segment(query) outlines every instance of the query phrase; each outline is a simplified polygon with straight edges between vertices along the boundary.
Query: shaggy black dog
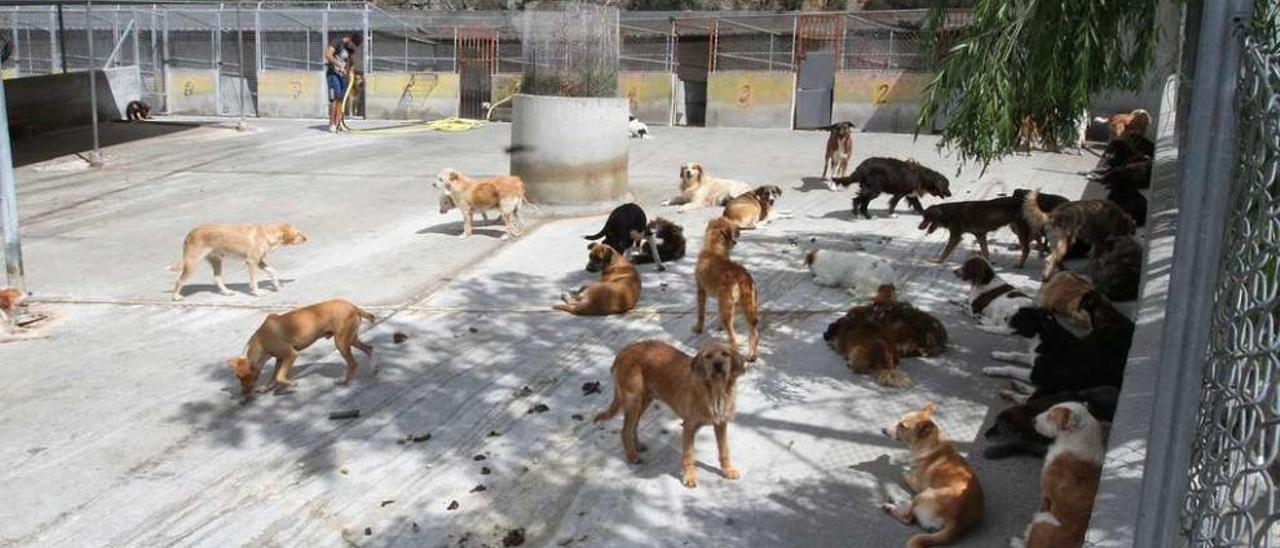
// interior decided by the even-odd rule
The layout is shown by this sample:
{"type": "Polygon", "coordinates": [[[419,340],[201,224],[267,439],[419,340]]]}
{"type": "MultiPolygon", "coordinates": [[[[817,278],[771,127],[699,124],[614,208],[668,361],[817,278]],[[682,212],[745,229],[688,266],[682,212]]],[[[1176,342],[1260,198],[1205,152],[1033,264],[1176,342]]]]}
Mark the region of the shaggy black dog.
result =
{"type": "Polygon", "coordinates": [[[1010,321],[1010,325],[1019,335],[1034,331],[1039,340],[1027,380],[1035,386],[1034,398],[1065,391],[1080,390],[1101,386],[1121,387],[1134,328],[1133,322],[1120,313],[1108,299],[1098,291],[1090,291],[1081,298],[1079,307],[1090,315],[1092,330],[1085,337],[1077,339],[1054,321],[1050,325],[1043,315],[1032,312],[1025,314],[1020,310],[1010,321]]]}
{"type": "Polygon", "coordinates": [[[1100,183],[1108,188],[1149,189],[1152,172],[1152,161],[1148,158],[1133,161],[1101,172],[1095,172],[1089,176],[1089,181],[1100,183]]]}
{"type": "Polygon", "coordinates": [[[1136,226],[1140,227],[1145,226],[1148,210],[1148,203],[1146,198],[1139,190],[1118,185],[1110,187],[1107,199],[1118,206],[1133,219],[1136,226]]]}
{"type": "Polygon", "coordinates": [[[1109,143],[1103,153],[1097,171],[1104,171],[1126,165],[1139,160],[1153,158],[1155,147],[1153,142],[1140,134],[1130,133],[1109,143]]]}
{"type": "Polygon", "coordinates": [[[983,452],[985,458],[994,460],[1019,455],[1043,457],[1052,441],[1035,431],[1034,422],[1036,417],[1058,403],[1073,401],[1085,404],[1092,416],[1103,421],[1111,421],[1114,417],[1118,401],[1119,389],[1111,386],[1101,386],[1079,391],[1065,391],[1030,399],[1026,403],[1009,407],[1000,413],[991,427],[984,432],[984,437],[990,442],[983,452]]]}
{"type": "Polygon", "coordinates": [[[870,202],[882,193],[890,194],[889,212],[892,216],[899,201],[905,197],[913,209],[923,215],[924,209],[918,198],[926,193],[943,198],[950,197],[949,180],[941,174],[910,160],[906,161],[891,158],[875,157],[863,161],[850,176],[832,178],[833,184],[842,187],[847,187],[856,183],[859,187],[858,195],[853,199],[853,212],[856,217],[859,213],[865,218],[870,219],[868,208],[870,202]]]}

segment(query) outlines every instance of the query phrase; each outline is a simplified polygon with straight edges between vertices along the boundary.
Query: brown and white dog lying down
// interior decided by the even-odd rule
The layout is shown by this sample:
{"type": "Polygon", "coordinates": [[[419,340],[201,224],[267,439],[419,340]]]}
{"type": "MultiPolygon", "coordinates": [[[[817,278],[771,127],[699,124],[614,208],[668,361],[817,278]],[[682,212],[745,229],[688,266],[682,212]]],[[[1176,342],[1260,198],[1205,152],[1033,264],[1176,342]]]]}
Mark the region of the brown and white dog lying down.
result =
{"type": "Polygon", "coordinates": [[[632,263],[637,264],[643,264],[678,260],[684,257],[686,252],[686,241],[681,226],[660,217],[649,222],[643,235],[638,239],[634,239],[632,255],[632,263]],[[652,252],[656,248],[657,262],[652,252]]]}
{"type": "Polygon", "coordinates": [[[984,495],[976,474],[967,462],[944,437],[938,426],[932,419],[935,407],[930,401],[921,410],[904,414],[896,424],[882,430],[884,434],[909,446],[911,467],[903,481],[913,494],[913,499],[902,504],[884,503],[882,509],[906,525],[917,524],[932,533],[914,535],[907,541],[906,547],[913,548],[952,543],[981,523],[984,516],[984,495]]]}
{"type": "MultiPolygon", "coordinates": [[[[862,306],[856,306],[844,316],[829,325],[823,335],[824,340],[838,353],[846,358],[846,365],[856,374],[871,374],[874,381],[881,386],[896,388],[903,388],[911,386],[911,379],[899,369],[899,359],[898,352],[885,326],[875,320],[875,303],[862,306]]],[[[877,299],[892,298],[891,291],[881,294],[877,299]]]]}
{"type": "MultiPolygon", "coordinates": [[[[781,196],[782,191],[779,187],[772,185],[764,185],[744,194],[734,197],[726,203],[722,216],[741,229],[752,229],[769,223],[776,216],[774,210],[775,202],[781,196]]],[[[786,217],[785,213],[779,212],[781,216],[786,217]]]]}
{"type": "Polygon", "coordinates": [[[633,309],[638,301],[641,291],[641,281],[637,271],[624,254],[605,244],[593,242],[586,247],[589,251],[588,272],[601,272],[600,280],[584,286],[575,291],[565,293],[562,297],[564,303],[554,305],[553,309],[568,312],[575,315],[592,316],[622,314],[633,309]]]}
{"type": "Polygon", "coordinates": [[[840,122],[829,126],[829,136],[826,145],[822,178],[826,180],[829,169],[834,177],[845,177],[848,172],[848,163],[852,156],[852,131],[856,126],[850,122],[840,122]]]}
{"type": "Polygon", "coordinates": [[[361,320],[376,321],[375,316],[344,300],[336,299],[313,304],[282,314],[269,314],[247,343],[244,355],[231,360],[229,364],[240,383],[242,396],[248,396],[252,393],[265,363],[270,358],[275,358],[276,366],[272,381],[263,391],[290,386],[289,372],[300,351],[307,348],[320,338],[333,338],[336,347],[346,364],[344,375],[338,384],[345,384],[352,380],[358,365],[351,352],[353,346],[370,356],[373,348],[358,339],[358,333],[361,320]]]}
{"type": "Polygon", "coordinates": [[[981,330],[998,334],[1012,334],[1013,330],[1009,325],[1010,320],[1020,308],[1035,305],[1031,297],[1015,288],[996,273],[988,260],[980,256],[972,256],[952,272],[956,277],[970,285],[969,299],[965,303],[969,313],[979,321],[981,330]]]}
{"type": "Polygon", "coordinates": [[[472,179],[453,169],[447,168],[438,173],[433,186],[442,191],[448,193],[453,203],[462,212],[463,224],[463,231],[459,238],[469,237],[473,230],[472,212],[497,209],[506,227],[506,233],[501,238],[518,237],[521,231],[521,221],[519,217],[519,207],[526,202],[524,186],[522,180],[515,176],[500,176],[484,179],[472,179]]]}
{"type": "Polygon", "coordinates": [[[300,245],[307,242],[306,236],[288,223],[267,225],[201,225],[191,230],[184,239],[180,273],[172,291],[172,300],[182,300],[181,289],[188,278],[194,273],[198,262],[205,258],[211,266],[217,290],[224,295],[230,295],[231,291],[227,289],[222,279],[223,258],[235,258],[244,260],[248,270],[250,293],[255,296],[260,295],[256,277],[257,268],[261,268],[270,276],[274,289],[278,292],[281,288],[277,271],[265,262],[266,256],[271,250],[282,245],[300,245]]]}
{"type": "Polygon", "coordinates": [[[1041,504],[1022,537],[1011,538],[1010,545],[1016,548],[1051,548],[1080,545],[1084,542],[1100,478],[1105,444],[1102,427],[1081,402],[1068,402],[1056,405],[1036,418],[1036,429],[1040,434],[1054,439],[1046,456],[1041,478],[1041,504]]]}
{"type": "Polygon", "coordinates": [[[682,420],[682,484],[692,489],[697,485],[694,444],[696,433],[702,426],[710,424],[715,429],[721,471],[727,479],[736,480],[742,475],[731,463],[727,427],[735,412],[735,381],[746,371],[742,357],[731,347],[717,343],[707,343],[693,357],[665,343],[657,341],[641,341],[624,347],[616,356],[611,369],[614,386],[614,398],[608,409],[595,416],[594,421],[598,423],[609,419],[621,412],[625,415],[621,438],[627,463],[639,463],[638,453],[647,449],[638,440],[637,430],[642,416],[655,398],[664,403],[682,420]]]}
{"type": "Polygon", "coordinates": [[[0,291],[0,327],[4,328],[0,330],[0,334],[13,332],[17,329],[16,324],[16,312],[18,307],[27,296],[17,288],[2,288],[0,291]]]}
{"type": "Polygon", "coordinates": [[[679,206],[678,211],[683,212],[700,208],[721,206],[725,204],[728,200],[751,191],[750,185],[741,181],[711,177],[705,174],[705,170],[701,164],[694,162],[689,162],[680,167],[680,194],[661,203],[665,206],[679,206]]]}
{"type": "Polygon", "coordinates": [[[1092,327],[1089,314],[1081,308],[1080,304],[1083,297],[1094,289],[1089,279],[1080,274],[1070,271],[1062,271],[1055,274],[1042,284],[1037,299],[1038,307],[1068,319],[1072,325],[1087,331],[1092,327]]]}
{"type": "Polygon", "coordinates": [[[944,203],[931,206],[923,212],[923,218],[918,228],[929,234],[942,227],[947,228],[950,233],[948,242],[939,255],[929,261],[941,264],[957,246],[965,233],[973,234],[978,242],[982,256],[990,260],[986,234],[1006,226],[1012,229],[1020,244],[1021,256],[1017,267],[1022,269],[1028,257],[1032,231],[1023,216],[1023,201],[1013,197],[1000,197],[989,200],[944,203]]]}
{"type": "Polygon", "coordinates": [[[1150,114],[1143,109],[1136,109],[1128,113],[1120,113],[1105,117],[1098,117],[1093,120],[1107,125],[1111,140],[1119,139],[1128,134],[1136,134],[1141,135],[1145,133],[1151,122],[1150,114]]]}
{"type": "Polygon", "coordinates": [[[717,300],[718,313],[730,347],[737,349],[737,339],[734,327],[734,308],[741,308],[749,329],[747,361],[757,360],[759,318],[756,291],[753,279],[747,270],[729,258],[731,249],[736,245],[740,230],[722,216],[709,222],[706,229],[703,248],[699,255],[695,270],[695,278],[697,286],[697,319],[692,329],[695,334],[703,332],[707,298],[709,294],[717,300]]]}
{"type": "MultiPolygon", "coordinates": [[[[1045,261],[1042,273],[1042,280],[1048,280],[1077,240],[1090,244],[1093,256],[1105,252],[1107,241],[1116,236],[1134,234],[1136,226],[1132,218],[1117,205],[1107,200],[1083,200],[1060,205],[1049,214],[1037,207],[1024,208],[1025,219],[1033,226],[1046,226],[1054,235],[1053,251],[1045,261]]],[[[1027,193],[1027,201],[1034,203],[1038,198],[1038,191],[1027,193]]]]}

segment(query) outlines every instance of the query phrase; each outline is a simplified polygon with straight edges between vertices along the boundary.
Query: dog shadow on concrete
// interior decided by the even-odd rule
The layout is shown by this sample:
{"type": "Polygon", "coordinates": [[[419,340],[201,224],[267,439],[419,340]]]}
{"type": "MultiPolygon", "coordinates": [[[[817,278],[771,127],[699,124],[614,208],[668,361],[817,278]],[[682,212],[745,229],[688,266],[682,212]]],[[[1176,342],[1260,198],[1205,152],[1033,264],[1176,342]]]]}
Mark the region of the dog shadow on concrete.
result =
{"type": "MultiPolygon", "coordinates": [[[[487,223],[479,220],[473,224],[473,236],[484,236],[499,239],[506,233],[505,229],[500,220],[492,220],[487,223]]],[[[462,234],[463,230],[463,225],[461,221],[455,221],[426,227],[417,231],[417,234],[438,234],[452,236],[458,236],[462,234]]]]}
{"type": "MultiPolygon", "coordinates": [[[[196,294],[207,293],[220,296],[216,285],[211,283],[186,283],[180,291],[180,296],[189,297],[196,294]]],[[[234,294],[251,296],[250,285],[246,282],[226,283],[226,287],[234,294]]],[[[260,275],[259,284],[259,291],[264,295],[277,293],[270,281],[269,277],[260,275]]],[[[297,280],[292,278],[280,278],[281,292],[285,287],[297,280]]],[[[171,293],[167,288],[163,293],[167,295],[171,293]]]]}
{"type": "Polygon", "coordinates": [[[791,188],[797,192],[806,193],[812,191],[830,191],[827,185],[826,179],[819,177],[807,176],[801,178],[801,185],[791,188]]]}

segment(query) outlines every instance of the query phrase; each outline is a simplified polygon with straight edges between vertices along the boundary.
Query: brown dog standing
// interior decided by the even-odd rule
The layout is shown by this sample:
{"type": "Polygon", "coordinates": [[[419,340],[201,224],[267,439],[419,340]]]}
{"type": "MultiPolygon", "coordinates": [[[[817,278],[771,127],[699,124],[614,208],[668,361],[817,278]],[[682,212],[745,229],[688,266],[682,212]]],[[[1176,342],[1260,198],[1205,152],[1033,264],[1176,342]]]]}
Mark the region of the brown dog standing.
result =
{"type": "Polygon", "coordinates": [[[620,252],[603,243],[592,243],[588,245],[589,261],[586,270],[590,272],[602,272],[600,281],[582,287],[575,291],[569,292],[562,296],[564,303],[552,306],[556,310],[561,310],[576,315],[586,315],[590,316],[622,314],[635,307],[641,292],[641,283],[639,275],[632,263],[620,252]]]}
{"type": "Polygon", "coordinates": [[[641,341],[624,347],[616,356],[611,369],[614,385],[614,398],[609,408],[595,416],[594,422],[606,421],[623,411],[624,417],[621,440],[628,463],[638,463],[638,452],[646,449],[638,440],[637,431],[641,417],[655,398],[664,403],[682,420],[682,484],[691,488],[697,485],[695,463],[694,440],[698,429],[707,424],[714,426],[722,474],[733,481],[742,475],[731,463],[727,427],[735,412],[735,381],[746,370],[742,358],[733,348],[717,343],[710,343],[702,347],[695,356],[690,356],[665,343],[654,341],[641,341]]]}
{"type": "Polygon", "coordinates": [[[852,122],[839,122],[828,127],[830,132],[826,146],[822,178],[826,179],[829,169],[834,177],[846,177],[848,170],[848,163],[852,156],[852,131],[855,126],[852,122]]]}
{"type": "Polygon", "coordinates": [[[279,275],[265,260],[267,254],[273,249],[282,245],[300,245],[307,242],[306,236],[289,224],[235,226],[221,225],[201,225],[191,230],[184,239],[182,259],[179,276],[173,287],[172,296],[174,301],[182,300],[181,289],[186,280],[194,273],[197,263],[202,259],[206,259],[212,267],[215,283],[220,293],[227,295],[231,294],[222,281],[222,261],[224,257],[235,257],[244,259],[248,270],[250,291],[254,296],[260,295],[256,278],[256,269],[261,268],[270,276],[275,290],[280,291],[279,275]]]}
{"type": "Polygon", "coordinates": [[[886,503],[881,508],[908,526],[917,523],[934,533],[916,535],[907,540],[906,547],[913,548],[952,543],[981,522],[984,514],[984,495],[975,472],[965,460],[943,436],[933,419],[934,403],[928,403],[921,410],[907,413],[892,427],[883,429],[884,435],[910,445],[911,467],[904,479],[914,496],[911,502],[901,505],[886,503]]]}
{"type": "Polygon", "coordinates": [[[353,378],[358,365],[350,351],[353,346],[370,356],[373,348],[357,339],[361,319],[376,321],[376,317],[345,300],[329,300],[297,309],[280,315],[270,313],[247,343],[244,356],[231,359],[230,366],[240,382],[242,397],[251,394],[266,361],[275,357],[276,365],[273,380],[266,390],[289,386],[289,371],[299,352],[307,348],[320,338],[333,338],[336,347],[346,363],[346,369],[341,383],[345,384],[353,378]]]}
{"type": "Polygon", "coordinates": [[[719,217],[709,222],[706,229],[703,248],[699,255],[695,271],[697,287],[697,319],[692,329],[695,334],[703,332],[707,297],[709,293],[715,296],[722,326],[726,333],[728,344],[736,350],[737,339],[734,327],[734,309],[740,306],[749,328],[747,361],[757,360],[758,340],[758,315],[756,293],[753,279],[744,267],[730,260],[729,255],[731,249],[737,242],[739,231],[731,222],[723,217],[719,217]]]}

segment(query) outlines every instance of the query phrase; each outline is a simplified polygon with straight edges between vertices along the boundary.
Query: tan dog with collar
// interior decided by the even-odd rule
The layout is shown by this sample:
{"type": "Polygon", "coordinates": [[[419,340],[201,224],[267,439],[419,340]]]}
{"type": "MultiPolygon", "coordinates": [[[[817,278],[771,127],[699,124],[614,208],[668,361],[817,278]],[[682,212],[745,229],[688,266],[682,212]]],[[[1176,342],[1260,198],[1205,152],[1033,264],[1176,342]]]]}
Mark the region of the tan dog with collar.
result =
{"type": "Polygon", "coordinates": [[[290,224],[273,224],[269,225],[201,225],[191,230],[184,239],[182,259],[179,276],[173,287],[172,299],[176,301],[184,299],[180,292],[185,282],[194,272],[199,261],[205,259],[211,264],[215,283],[221,294],[230,296],[231,292],[224,284],[222,278],[222,260],[226,257],[242,258],[248,269],[250,292],[255,296],[260,296],[256,276],[256,269],[261,268],[270,276],[274,288],[277,292],[281,289],[277,271],[265,262],[266,256],[271,250],[282,245],[300,245],[307,242],[307,237],[290,224]]]}
{"type": "Polygon", "coordinates": [[[346,369],[340,385],[352,380],[358,365],[350,351],[353,346],[370,356],[374,349],[357,338],[361,320],[376,321],[376,317],[345,300],[328,300],[282,314],[269,314],[245,346],[245,355],[232,359],[229,364],[241,384],[241,396],[247,396],[252,393],[265,363],[269,358],[275,358],[276,366],[273,380],[264,391],[290,386],[289,372],[300,351],[307,348],[320,338],[333,338],[336,347],[346,363],[346,369]]]}
{"type": "Polygon", "coordinates": [[[641,294],[641,282],[638,273],[633,265],[624,254],[603,243],[592,243],[588,245],[589,259],[586,269],[589,272],[602,272],[600,281],[583,286],[562,296],[564,303],[554,305],[553,309],[568,312],[575,315],[593,316],[622,314],[634,308],[641,294]]]}
{"type": "Polygon", "coordinates": [[[749,328],[747,361],[753,362],[757,359],[759,314],[757,307],[757,297],[753,279],[748,271],[729,257],[730,251],[736,244],[740,230],[724,217],[719,217],[709,222],[706,229],[703,248],[699,255],[695,269],[697,313],[696,322],[692,329],[695,334],[703,332],[707,298],[709,294],[716,298],[718,313],[730,347],[736,349],[737,338],[734,328],[735,308],[741,308],[749,328]]]}
{"type": "Polygon", "coordinates": [[[664,403],[682,420],[682,484],[692,489],[697,486],[694,441],[697,432],[703,425],[713,425],[716,436],[721,470],[726,478],[736,480],[742,475],[731,463],[727,427],[735,412],[735,382],[746,369],[742,358],[733,348],[717,343],[710,343],[702,347],[695,356],[690,356],[665,343],[657,341],[641,341],[624,347],[616,356],[611,369],[614,385],[614,398],[609,408],[595,416],[594,422],[606,421],[623,411],[625,421],[620,435],[628,463],[639,462],[638,453],[646,449],[638,440],[637,430],[642,416],[655,398],[664,403]]]}
{"type": "Polygon", "coordinates": [[[918,524],[933,533],[913,535],[906,543],[907,548],[914,548],[951,543],[980,523],[984,515],[984,496],[975,471],[944,437],[933,419],[934,403],[928,403],[921,410],[907,413],[892,427],[883,429],[884,435],[910,445],[911,468],[904,478],[905,485],[913,492],[913,501],[900,505],[885,503],[881,508],[904,524],[918,524]]]}

